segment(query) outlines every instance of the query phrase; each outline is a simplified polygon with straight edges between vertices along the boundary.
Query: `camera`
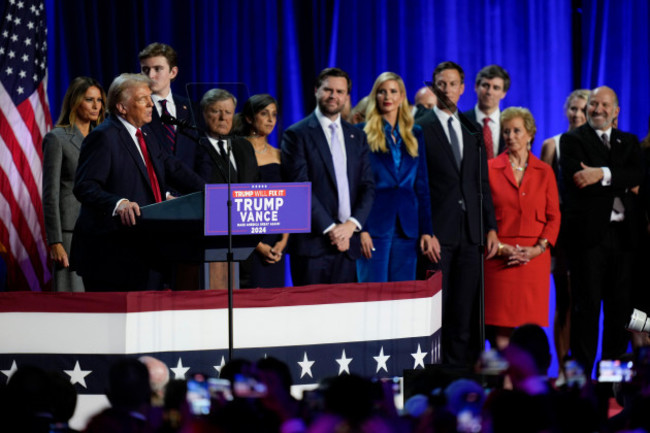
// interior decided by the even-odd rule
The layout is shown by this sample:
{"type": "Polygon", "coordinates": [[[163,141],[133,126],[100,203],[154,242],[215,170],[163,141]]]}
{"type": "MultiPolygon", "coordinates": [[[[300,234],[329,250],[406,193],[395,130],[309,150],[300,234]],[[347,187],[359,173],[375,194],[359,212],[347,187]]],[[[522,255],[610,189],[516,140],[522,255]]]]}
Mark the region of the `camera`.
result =
{"type": "Polygon", "coordinates": [[[646,313],[642,311],[635,308],[631,314],[630,321],[626,328],[630,331],[637,332],[650,333],[650,321],[649,321],[646,313]]]}

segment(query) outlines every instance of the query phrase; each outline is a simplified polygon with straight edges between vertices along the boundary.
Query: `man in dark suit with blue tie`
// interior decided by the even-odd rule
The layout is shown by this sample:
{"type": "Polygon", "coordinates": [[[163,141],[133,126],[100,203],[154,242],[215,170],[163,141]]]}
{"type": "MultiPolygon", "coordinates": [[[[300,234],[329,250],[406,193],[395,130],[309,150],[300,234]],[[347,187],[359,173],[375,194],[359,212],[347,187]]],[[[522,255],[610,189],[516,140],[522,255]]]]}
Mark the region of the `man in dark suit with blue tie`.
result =
{"type": "Polygon", "coordinates": [[[572,354],[584,367],[587,374],[591,373],[597,350],[599,330],[599,317],[602,300],[604,317],[602,343],[602,357],[612,359],[627,351],[629,333],[623,327],[629,321],[633,254],[633,249],[639,236],[634,219],[636,195],[632,190],[643,181],[643,159],[637,137],[612,126],[620,111],[616,93],[609,87],[603,86],[592,90],[587,103],[587,123],[563,135],[560,140],[560,164],[566,190],[563,220],[568,238],[572,302],[570,347],[572,354]]]}
{"type": "Polygon", "coordinates": [[[301,285],[325,283],[343,283],[356,281],[356,260],[360,255],[360,232],[372,206],[375,188],[365,133],[342,120],[340,115],[350,91],[351,81],[347,73],[339,68],[327,68],[320,72],[315,84],[316,111],[284,131],[281,145],[283,173],[288,181],[312,182],[311,233],[290,236],[291,270],[294,285],[301,285]]]}
{"type": "Polygon", "coordinates": [[[484,228],[487,235],[487,258],[494,256],[498,248],[494,210],[490,191],[485,153],[476,151],[481,140],[459,121],[456,104],[464,91],[464,72],[460,66],[452,62],[443,62],[436,67],[433,74],[433,84],[436,88],[438,99],[437,105],[417,121],[423,131],[426,147],[433,229],[434,233],[434,248],[440,251],[438,267],[443,272],[442,341],[442,357],[445,364],[470,365],[478,353],[478,323],[476,311],[479,290],[481,253],[479,248],[481,238],[479,217],[483,219],[484,228]],[[482,186],[483,209],[479,208],[479,182],[482,186]],[[479,164],[482,175],[479,179],[479,164]]]}
{"type": "Polygon", "coordinates": [[[166,115],[191,124],[195,123],[192,118],[191,104],[189,99],[171,92],[171,84],[176,78],[178,74],[178,57],[176,51],[169,45],[155,42],[144,48],[139,54],[141,72],[152,80],[152,98],[154,105],[151,121],[149,127],[163,147],[168,150],[195,172],[202,163],[203,153],[198,150],[198,144],[199,138],[195,131],[181,127],[165,124],[161,119],[166,115]]]}
{"type": "Polygon", "coordinates": [[[81,211],[75,227],[71,258],[74,266],[83,279],[86,291],[128,291],[160,288],[161,275],[153,271],[154,264],[146,247],[147,240],[144,234],[134,230],[141,206],[160,202],[165,199],[168,183],[181,192],[191,192],[200,190],[206,185],[202,179],[164,149],[147,127],[152,115],[151,80],[142,74],[122,74],[114,80],[108,91],[107,106],[110,116],[86,137],[81,148],[73,192],[81,204],[81,211]]]}

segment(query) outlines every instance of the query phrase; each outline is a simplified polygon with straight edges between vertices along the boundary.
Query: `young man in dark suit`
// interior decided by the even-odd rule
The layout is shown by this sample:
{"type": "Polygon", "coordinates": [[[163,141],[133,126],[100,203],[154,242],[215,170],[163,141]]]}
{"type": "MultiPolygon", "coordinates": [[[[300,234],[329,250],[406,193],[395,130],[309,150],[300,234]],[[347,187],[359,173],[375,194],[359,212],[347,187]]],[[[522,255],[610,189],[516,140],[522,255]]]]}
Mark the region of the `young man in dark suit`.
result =
{"type": "Polygon", "coordinates": [[[571,339],[571,353],[585,368],[585,372],[591,373],[597,352],[600,307],[603,302],[604,324],[602,346],[602,359],[618,357],[627,350],[629,335],[624,326],[629,320],[631,309],[630,300],[633,256],[632,251],[639,234],[634,232],[634,202],[637,196],[632,190],[643,181],[642,157],[637,137],[614,128],[613,123],[620,111],[616,94],[611,88],[604,86],[593,90],[587,102],[587,124],[562,135],[560,142],[560,163],[566,189],[565,214],[563,219],[568,237],[572,300],[571,339]]]}
{"type": "Polygon", "coordinates": [[[169,45],[155,42],[144,48],[139,54],[141,72],[152,80],[152,99],[154,108],[149,126],[159,142],[192,170],[196,171],[201,162],[201,155],[198,151],[198,135],[192,130],[178,126],[168,125],[162,122],[161,118],[165,115],[194,124],[190,100],[180,95],[171,93],[171,84],[176,78],[178,74],[178,57],[176,51],[169,45]]]}
{"type": "Polygon", "coordinates": [[[426,147],[434,238],[439,253],[438,268],[443,272],[442,341],[442,357],[444,363],[462,366],[470,365],[478,354],[478,323],[476,311],[479,290],[480,264],[483,258],[479,249],[481,238],[479,217],[483,219],[484,230],[487,235],[487,258],[495,256],[498,246],[495,215],[489,186],[487,163],[485,152],[478,153],[479,139],[464,125],[459,122],[456,105],[464,90],[464,73],[461,67],[453,62],[443,62],[436,67],[433,74],[433,84],[436,88],[438,99],[437,105],[417,121],[423,130],[426,147]],[[479,210],[479,181],[482,185],[483,208],[479,210]],[[479,164],[482,175],[479,179],[479,164]],[[472,342],[477,347],[469,347],[472,342]]]}
{"type": "Polygon", "coordinates": [[[316,111],[285,131],[282,140],[282,166],[287,181],[312,182],[312,233],[292,235],[290,239],[291,266],[293,282],[297,285],[328,283],[343,283],[356,281],[356,260],[360,255],[360,241],[359,234],[371,209],[374,198],[374,181],[369,158],[369,149],[364,132],[343,121],[340,115],[350,91],[351,81],[347,73],[337,68],[327,68],[320,73],[315,83],[316,111]]]}
{"type": "Polygon", "coordinates": [[[475,91],[477,95],[477,103],[474,108],[463,113],[466,117],[477,124],[478,128],[482,131],[488,160],[494,158],[505,149],[505,141],[501,133],[500,123],[500,103],[505,97],[510,87],[510,78],[508,73],[505,69],[498,65],[488,65],[481,69],[478,73],[475,80],[475,91]]]}
{"type": "Polygon", "coordinates": [[[162,281],[160,276],[152,270],[154,265],[149,256],[145,238],[131,227],[136,224],[142,206],[164,201],[168,184],[182,192],[200,191],[206,184],[202,179],[164,149],[147,127],[152,115],[151,80],[140,74],[122,74],[115,79],[108,90],[107,108],[110,115],[84,139],[82,146],[75,178],[74,194],[81,203],[81,211],[75,227],[72,248],[73,265],[82,277],[86,291],[117,291],[150,290],[160,288],[162,281]]]}

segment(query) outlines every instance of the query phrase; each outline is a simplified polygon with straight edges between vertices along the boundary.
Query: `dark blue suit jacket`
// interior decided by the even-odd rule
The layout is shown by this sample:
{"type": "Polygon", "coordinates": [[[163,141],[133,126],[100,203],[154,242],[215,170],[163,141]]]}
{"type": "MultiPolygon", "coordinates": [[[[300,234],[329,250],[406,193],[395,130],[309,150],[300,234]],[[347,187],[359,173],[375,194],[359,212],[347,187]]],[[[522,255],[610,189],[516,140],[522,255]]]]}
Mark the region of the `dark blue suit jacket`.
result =
{"type": "MultiPolygon", "coordinates": [[[[110,115],[106,120],[92,131],[83,141],[75,179],[74,193],[82,206],[73,237],[72,258],[75,267],[81,275],[93,273],[95,278],[103,277],[121,285],[129,276],[121,274],[119,269],[142,270],[144,251],[136,231],[122,226],[118,217],[111,216],[118,201],[124,198],[144,206],[156,202],[144,162],[127,130],[117,117],[110,115]]],[[[202,179],[164,149],[156,139],[146,124],[142,129],[163,198],[169,184],[182,193],[201,190],[205,183],[202,179]]]]}
{"type": "MultiPolygon", "coordinates": [[[[413,132],[418,141],[418,157],[411,157],[403,146],[400,166],[398,171],[395,166],[391,152],[370,152],[370,159],[375,181],[376,194],[372,209],[364,227],[364,231],[368,231],[372,237],[384,237],[391,233],[398,222],[407,237],[416,238],[423,234],[433,234],[431,219],[431,203],[429,193],[425,146],[421,128],[415,124],[413,132]]],[[[356,126],[362,129],[366,124],[360,124],[356,126]]]]}
{"type": "MultiPolygon", "coordinates": [[[[175,148],[173,154],[191,169],[196,172],[201,163],[201,158],[205,157],[204,153],[199,152],[199,136],[196,131],[186,130],[177,126],[175,148]]],[[[148,125],[158,141],[163,147],[171,152],[168,139],[166,137],[165,127],[158,114],[157,108],[153,108],[152,120],[148,125]]],[[[195,124],[191,111],[190,100],[178,95],[174,94],[172,95],[176,109],[176,118],[187,121],[192,124],[195,124]]]]}
{"type": "Polygon", "coordinates": [[[457,243],[459,221],[466,217],[468,224],[468,232],[471,242],[478,244],[480,240],[479,215],[483,217],[485,232],[497,228],[489,183],[487,161],[484,151],[480,162],[477,150],[478,138],[470,133],[467,128],[463,128],[463,156],[460,171],[458,168],[447,136],[435,112],[432,110],[417,121],[422,128],[426,144],[427,164],[429,175],[429,185],[431,200],[433,229],[441,244],[452,244],[457,243]],[[481,164],[483,197],[483,210],[479,211],[478,200],[479,164],[481,164]],[[462,210],[464,205],[466,214],[462,210]]]}
{"type": "MultiPolygon", "coordinates": [[[[312,113],[304,119],[285,130],[282,139],[282,166],[285,180],[299,182],[312,182],[312,231],[308,234],[291,235],[292,252],[306,257],[316,257],[338,251],[323,233],[330,225],[338,223],[338,196],[332,156],[324,133],[316,115],[312,113]]],[[[361,225],[365,224],[371,209],[375,193],[375,187],[369,157],[369,149],[364,132],[359,130],[347,122],[341,121],[345,141],[348,179],[350,192],[351,214],[361,225]]],[[[360,256],[360,244],[357,232],[350,241],[350,249],[346,252],[350,258],[355,259],[360,256]]]]}

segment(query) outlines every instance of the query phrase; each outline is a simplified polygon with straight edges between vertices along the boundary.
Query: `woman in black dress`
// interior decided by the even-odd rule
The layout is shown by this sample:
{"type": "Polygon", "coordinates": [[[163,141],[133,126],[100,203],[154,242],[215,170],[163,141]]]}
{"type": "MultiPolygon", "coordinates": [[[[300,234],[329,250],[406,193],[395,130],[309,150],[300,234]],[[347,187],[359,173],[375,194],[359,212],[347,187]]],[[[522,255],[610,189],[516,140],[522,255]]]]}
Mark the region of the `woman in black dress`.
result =
{"type": "MultiPolygon", "coordinates": [[[[268,137],[274,129],[277,121],[278,103],[272,96],[267,94],[258,94],[250,97],[245,103],[241,112],[235,118],[235,135],[241,136],[247,139],[253,146],[259,168],[261,180],[267,182],[282,182],[280,163],[280,150],[268,144],[268,137]]],[[[285,262],[283,253],[288,241],[288,234],[265,235],[248,261],[242,264],[240,274],[240,287],[245,288],[269,288],[285,286],[285,262]]]]}

